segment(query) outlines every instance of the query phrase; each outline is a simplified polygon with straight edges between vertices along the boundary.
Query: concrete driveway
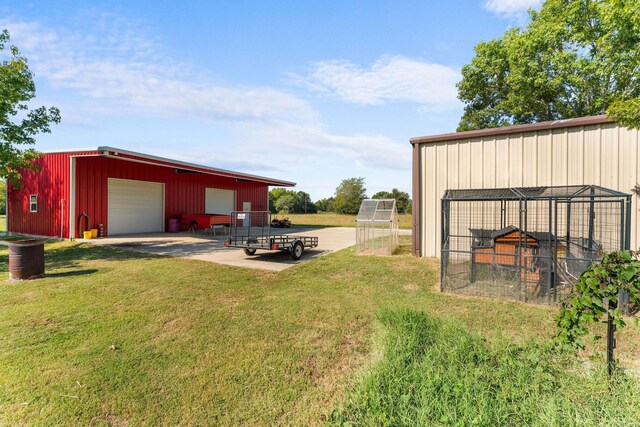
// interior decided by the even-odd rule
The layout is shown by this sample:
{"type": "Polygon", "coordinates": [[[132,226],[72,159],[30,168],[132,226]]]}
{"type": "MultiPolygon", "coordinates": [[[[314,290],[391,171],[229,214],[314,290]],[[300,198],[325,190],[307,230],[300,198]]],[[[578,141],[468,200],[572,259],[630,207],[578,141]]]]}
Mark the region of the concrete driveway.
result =
{"type": "Polygon", "coordinates": [[[297,228],[273,230],[273,234],[287,234],[319,237],[319,246],[315,248],[306,248],[301,259],[297,261],[293,260],[288,251],[259,251],[253,256],[246,256],[242,249],[224,247],[225,235],[210,236],[208,231],[202,231],[195,233],[156,233],[118,236],[86,240],[80,240],[91,244],[108,246],[154,254],[195,259],[233,266],[277,271],[281,271],[299,263],[304,262],[325,254],[355,245],[356,232],[355,228],[331,227],[327,228],[297,228]]]}

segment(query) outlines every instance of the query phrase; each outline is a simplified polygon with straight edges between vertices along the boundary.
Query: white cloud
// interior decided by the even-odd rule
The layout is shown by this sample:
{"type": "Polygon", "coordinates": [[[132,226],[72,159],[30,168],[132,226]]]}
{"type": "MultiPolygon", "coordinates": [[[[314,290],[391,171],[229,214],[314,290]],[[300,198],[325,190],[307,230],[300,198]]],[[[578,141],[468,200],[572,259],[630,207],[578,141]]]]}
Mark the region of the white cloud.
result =
{"type": "MultiPolygon", "coordinates": [[[[139,26],[107,15],[89,33],[46,27],[37,22],[0,20],[0,27],[9,29],[12,41],[28,59],[37,79],[57,89],[54,94],[68,95],[70,99],[46,99],[62,108],[63,124],[96,124],[93,134],[104,137],[100,125],[102,116],[129,117],[134,120],[157,117],[175,120],[196,118],[202,120],[203,129],[210,129],[214,140],[202,141],[186,150],[162,149],[163,135],[157,135],[158,142],[151,147],[146,139],[142,147],[132,139],[130,149],[154,153],[197,163],[265,173],[282,170],[282,175],[301,173],[320,164],[327,168],[373,168],[407,172],[410,168],[410,147],[404,140],[400,143],[382,135],[341,135],[326,128],[315,109],[306,101],[292,93],[269,86],[223,85],[213,82],[211,77],[187,64],[179,63],[139,26]],[[215,139],[215,133],[220,130],[227,135],[225,142],[215,139]],[[75,120],[67,121],[69,107],[75,120]],[[244,159],[236,158],[241,145],[244,159]]],[[[456,102],[455,83],[459,77],[458,72],[447,67],[415,61],[399,56],[379,60],[368,70],[361,70],[346,62],[319,63],[309,83],[330,91],[338,91],[351,102],[370,104],[389,102],[416,102],[427,108],[443,108],[456,102]]]]}
{"type": "Polygon", "coordinates": [[[287,92],[268,87],[246,86],[227,86],[216,84],[190,70],[188,66],[173,62],[169,56],[165,56],[160,45],[140,31],[123,21],[108,18],[106,23],[96,25],[92,34],[83,34],[45,28],[34,22],[0,22],[0,26],[8,28],[12,37],[12,43],[17,45],[29,60],[30,67],[38,79],[47,79],[53,87],[75,90],[85,97],[104,101],[100,108],[120,113],[125,109],[140,115],[160,117],[194,117],[207,120],[277,119],[316,120],[316,113],[305,101],[287,92]]]}
{"type": "Polygon", "coordinates": [[[311,90],[336,96],[347,102],[364,105],[377,105],[386,103],[405,102],[420,104],[431,109],[441,110],[458,107],[456,84],[460,79],[459,71],[448,66],[410,59],[402,56],[391,56],[379,59],[368,69],[362,68],[348,61],[327,61],[314,64],[310,75],[305,77],[293,75],[294,81],[304,84],[311,90]]]}
{"type": "Polygon", "coordinates": [[[399,143],[388,137],[381,135],[338,135],[327,130],[324,126],[318,125],[285,123],[269,124],[254,122],[243,125],[240,131],[246,141],[253,141],[260,145],[253,148],[258,151],[267,147],[271,150],[280,153],[282,162],[287,167],[297,167],[306,168],[310,165],[317,165],[323,161],[329,164],[342,162],[346,159],[354,163],[356,167],[393,170],[409,170],[411,166],[410,159],[411,152],[409,143],[399,143]],[[306,163],[299,162],[300,158],[309,159],[306,163]]]}
{"type": "Polygon", "coordinates": [[[544,0],[485,0],[484,4],[484,8],[502,17],[523,19],[529,9],[538,9],[542,4],[544,0]]]}

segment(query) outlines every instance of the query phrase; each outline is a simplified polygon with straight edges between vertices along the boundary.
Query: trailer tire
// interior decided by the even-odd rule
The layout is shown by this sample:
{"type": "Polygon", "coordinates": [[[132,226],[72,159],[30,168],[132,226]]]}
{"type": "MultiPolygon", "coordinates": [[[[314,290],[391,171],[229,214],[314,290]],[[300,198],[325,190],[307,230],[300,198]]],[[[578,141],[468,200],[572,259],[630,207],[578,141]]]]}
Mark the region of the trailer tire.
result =
{"type": "Polygon", "coordinates": [[[254,248],[243,248],[244,253],[248,256],[251,256],[255,254],[256,253],[256,249],[254,248]]]}
{"type": "Polygon", "coordinates": [[[293,243],[291,250],[291,256],[294,260],[298,260],[301,258],[304,251],[304,246],[302,242],[298,240],[293,243]]]}

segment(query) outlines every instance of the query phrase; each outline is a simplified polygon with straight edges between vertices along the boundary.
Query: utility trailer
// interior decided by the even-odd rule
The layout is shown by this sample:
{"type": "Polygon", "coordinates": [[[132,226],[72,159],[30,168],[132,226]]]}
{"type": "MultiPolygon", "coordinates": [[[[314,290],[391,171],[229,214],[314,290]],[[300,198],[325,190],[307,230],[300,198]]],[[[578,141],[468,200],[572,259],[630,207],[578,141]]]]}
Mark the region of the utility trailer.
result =
{"type": "Polygon", "coordinates": [[[225,247],[242,248],[247,256],[251,256],[255,254],[258,249],[275,251],[276,250],[289,251],[293,259],[297,260],[301,258],[303,253],[306,248],[313,248],[318,246],[318,237],[272,234],[272,225],[271,213],[268,211],[259,211],[243,212],[235,211],[230,213],[230,224],[229,235],[225,243],[225,247]]]}

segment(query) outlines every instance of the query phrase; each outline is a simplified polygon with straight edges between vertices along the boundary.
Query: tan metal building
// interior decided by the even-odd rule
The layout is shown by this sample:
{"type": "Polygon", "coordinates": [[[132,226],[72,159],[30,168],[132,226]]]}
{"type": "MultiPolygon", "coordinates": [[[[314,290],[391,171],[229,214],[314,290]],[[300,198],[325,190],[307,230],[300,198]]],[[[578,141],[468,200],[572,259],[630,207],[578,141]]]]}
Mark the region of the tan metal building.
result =
{"type": "MultiPolygon", "coordinates": [[[[593,184],[627,193],[631,193],[640,180],[640,166],[639,131],[628,129],[612,121],[604,115],[556,121],[412,138],[413,155],[413,253],[417,256],[439,256],[441,237],[441,199],[446,189],[469,189],[593,184]]],[[[631,230],[631,249],[637,249],[640,244],[639,211],[638,195],[634,193],[632,201],[631,230]]]]}

